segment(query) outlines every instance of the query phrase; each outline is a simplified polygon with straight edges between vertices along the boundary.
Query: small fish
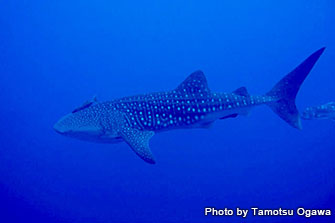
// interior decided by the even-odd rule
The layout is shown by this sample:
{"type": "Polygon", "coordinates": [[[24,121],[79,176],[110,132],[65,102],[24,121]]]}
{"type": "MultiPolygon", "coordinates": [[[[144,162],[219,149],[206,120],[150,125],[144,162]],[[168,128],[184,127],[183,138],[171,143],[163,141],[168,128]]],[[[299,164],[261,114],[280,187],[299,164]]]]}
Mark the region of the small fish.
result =
{"type": "Polygon", "coordinates": [[[306,120],[311,120],[315,119],[316,120],[327,119],[334,120],[335,122],[335,102],[329,102],[329,103],[318,106],[311,107],[307,107],[302,114],[302,118],[306,120]]]}
{"type": "Polygon", "coordinates": [[[55,131],[63,135],[84,140],[89,140],[97,142],[113,143],[123,141],[127,143],[140,158],[149,163],[154,164],[155,160],[149,146],[149,140],[156,133],[167,130],[193,128],[207,128],[218,119],[234,118],[240,115],[246,115],[250,109],[256,106],[264,104],[269,106],[276,114],[290,125],[295,128],[301,129],[301,123],[299,113],[295,104],[295,99],[301,85],[325,49],[321,48],[310,56],[296,68],[281,80],[267,93],[263,95],[250,95],[245,87],[241,87],[230,93],[212,92],[208,86],[206,78],[203,72],[199,70],[190,75],[176,88],[172,90],[126,97],[105,102],[96,102],[90,101],[81,106],[59,120],[54,126],[55,131]]]}
{"type": "Polygon", "coordinates": [[[90,100],[86,101],[80,106],[72,111],[72,113],[75,113],[79,111],[89,107],[94,103],[98,102],[97,97],[95,96],[90,100]]]}

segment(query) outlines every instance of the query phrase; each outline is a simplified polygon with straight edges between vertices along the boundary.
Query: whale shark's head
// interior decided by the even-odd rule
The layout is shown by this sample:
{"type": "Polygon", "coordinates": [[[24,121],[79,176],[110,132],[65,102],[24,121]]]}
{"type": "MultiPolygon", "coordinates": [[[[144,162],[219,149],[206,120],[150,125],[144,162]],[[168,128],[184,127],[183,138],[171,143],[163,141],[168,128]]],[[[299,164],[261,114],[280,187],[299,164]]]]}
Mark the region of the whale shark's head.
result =
{"type": "Polygon", "coordinates": [[[75,109],[70,113],[61,118],[57,123],[53,126],[54,130],[62,135],[70,137],[88,141],[92,141],[104,143],[112,143],[121,141],[115,124],[117,120],[115,115],[109,111],[103,103],[98,103],[94,102],[86,102],[81,106],[75,109]]]}
{"type": "Polygon", "coordinates": [[[61,118],[53,127],[55,131],[63,135],[80,139],[87,140],[94,140],[99,138],[104,132],[102,128],[99,120],[100,120],[99,114],[92,111],[87,111],[84,110],[68,114],[61,118]]]}

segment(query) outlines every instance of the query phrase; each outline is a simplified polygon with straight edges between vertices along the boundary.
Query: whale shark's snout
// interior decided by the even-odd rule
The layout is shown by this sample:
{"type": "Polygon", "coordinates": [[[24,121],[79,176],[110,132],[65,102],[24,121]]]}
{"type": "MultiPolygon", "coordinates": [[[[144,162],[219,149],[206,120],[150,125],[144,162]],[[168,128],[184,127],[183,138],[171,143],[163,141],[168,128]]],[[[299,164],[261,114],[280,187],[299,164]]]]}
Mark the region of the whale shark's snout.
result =
{"type": "Polygon", "coordinates": [[[53,128],[56,132],[60,134],[63,134],[67,131],[58,123],[60,122],[58,122],[54,124],[53,128]]]}
{"type": "Polygon", "coordinates": [[[71,120],[71,114],[67,115],[63,117],[58,121],[54,124],[53,128],[57,133],[61,134],[65,134],[69,132],[71,132],[71,126],[67,123],[70,118],[71,120]]]}
{"type": "Polygon", "coordinates": [[[101,136],[104,132],[100,125],[99,119],[95,116],[88,116],[87,113],[81,112],[74,112],[76,113],[71,113],[66,115],[54,124],[53,129],[59,134],[67,136],[81,139],[86,140],[95,140],[101,136]],[[93,117],[91,118],[86,118],[88,117],[93,117]]]}

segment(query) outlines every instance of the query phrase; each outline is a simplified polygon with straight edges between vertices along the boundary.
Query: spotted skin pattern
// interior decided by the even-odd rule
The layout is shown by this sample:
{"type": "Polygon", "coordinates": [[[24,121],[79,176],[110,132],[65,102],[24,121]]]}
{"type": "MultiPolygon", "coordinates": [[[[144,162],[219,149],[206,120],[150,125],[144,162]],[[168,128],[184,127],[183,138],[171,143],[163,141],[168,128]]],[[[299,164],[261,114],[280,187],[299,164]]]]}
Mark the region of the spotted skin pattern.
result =
{"type": "Polygon", "coordinates": [[[302,118],[306,120],[311,120],[316,119],[314,120],[321,119],[326,119],[335,120],[335,102],[329,102],[329,103],[313,107],[307,107],[302,114],[302,118]]]}
{"type": "Polygon", "coordinates": [[[244,108],[256,105],[267,103],[276,100],[276,98],[267,96],[261,96],[239,95],[235,93],[211,93],[209,89],[204,75],[200,70],[192,74],[175,90],[168,92],[162,92],[122,98],[114,101],[101,103],[98,110],[121,111],[126,117],[128,126],[141,130],[159,131],[164,130],[168,130],[176,128],[188,128],[196,126],[201,127],[206,124],[226,115],[233,114],[244,108]]]}
{"type": "Polygon", "coordinates": [[[247,92],[245,88],[240,88],[232,93],[213,93],[209,90],[205,76],[201,71],[196,71],[190,75],[187,79],[174,90],[167,92],[162,92],[133,96],[100,103],[85,103],[57,123],[58,129],[61,127],[73,129],[78,132],[78,129],[83,129],[88,132],[94,132],[94,135],[85,136],[86,140],[90,138],[95,141],[110,142],[120,141],[122,139],[129,144],[136,154],[149,163],[155,163],[149,147],[149,139],[157,132],[174,129],[189,128],[206,128],[217,119],[234,116],[235,118],[239,113],[245,114],[250,107],[271,102],[277,99],[269,96],[250,96],[247,92]]]}
{"type": "Polygon", "coordinates": [[[205,94],[197,93],[185,93],[175,90],[170,92],[155,93],[151,94],[124,98],[112,102],[108,102],[101,104],[108,110],[122,111],[127,118],[129,126],[141,130],[148,130],[155,131],[168,130],[176,128],[187,128],[197,126],[201,127],[201,124],[206,124],[226,115],[233,114],[239,111],[235,110],[251,107],[250,106],[262,104],[276,100],[275,98],[263,96],[242,96],[231,93],[209,93],[205,94]]]}

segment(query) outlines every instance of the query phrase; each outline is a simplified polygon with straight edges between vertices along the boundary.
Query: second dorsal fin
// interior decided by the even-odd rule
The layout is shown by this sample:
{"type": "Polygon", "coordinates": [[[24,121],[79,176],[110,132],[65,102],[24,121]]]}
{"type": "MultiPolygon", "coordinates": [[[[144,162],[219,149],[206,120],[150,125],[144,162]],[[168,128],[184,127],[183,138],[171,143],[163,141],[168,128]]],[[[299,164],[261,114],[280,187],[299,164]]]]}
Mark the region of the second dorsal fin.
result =
{"type": "Polygon", "coordinates": [[[232,92],[233,93],[237,95],[244,96],[249,96],[249,94],[246,88],[247,87],[241,87],[232,92]]]}

